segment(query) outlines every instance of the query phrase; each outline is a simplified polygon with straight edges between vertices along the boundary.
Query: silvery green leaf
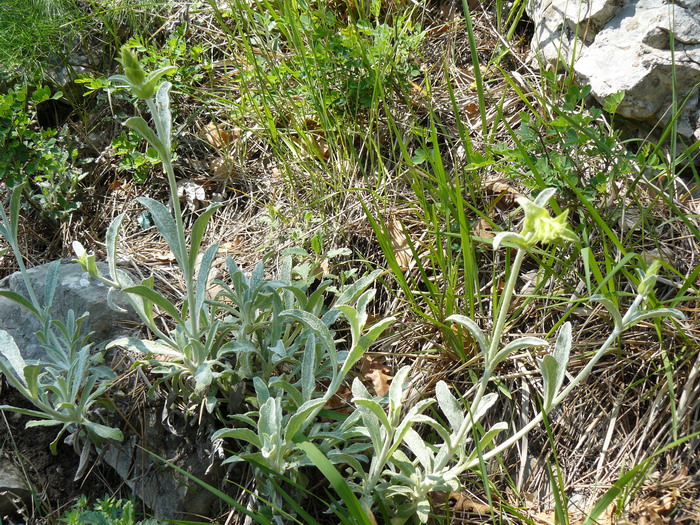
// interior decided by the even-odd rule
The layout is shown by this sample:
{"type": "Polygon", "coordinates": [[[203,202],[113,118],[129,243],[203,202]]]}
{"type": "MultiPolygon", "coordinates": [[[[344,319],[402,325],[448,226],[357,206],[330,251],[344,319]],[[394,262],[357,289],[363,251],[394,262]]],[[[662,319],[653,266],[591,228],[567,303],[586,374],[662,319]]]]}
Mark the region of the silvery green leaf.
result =
{"type": "Polygon", "coordinates": [[[292,441],[298,432],[303,432],[316,416],[326,403],[325,399],[321,398],[317,398],[303,403],[289,420],[284,431],[285,439],[292,441]]]}
{"type": "Polygon", "coordinates": [[[558,364],[555,358],[551,355],[547,354],[542,359],[540,363],[540,368],[543,379],[543,388],[544,392],[543,407],[546,414],[550,410],[557,391],[557,382],[558,364]]]}
{"type": "Polygon", "coordinates": [[[316,364],[316,346],[314,334],[310,333],[305,343],[304,352],[302,358],[301,369],[302,373],[301,376],[302,396],[304,400],[310,400],[313,392],[316,386],[315,376],[316,364]]]}
{"type": "Polygon", "coordinates": [[[489,393],[484,396],[480,401],[472,417],[473,422],[479,421],[483,417],[490,407],[494,405],[498,398],[498,395],[495,393],[489,393]]]}
{"type": "MultiPolygon", "coordinates": [[[[35,410],[19,408],[8,405],[0,405],[0,411],[9,411],[22,414],[27,415],[31,417],[40,418],[41,420],[45,420],[51,417],[49,414],[35,410]]],[[[31,423],[30,420],[25,427],[31,423]]],[[[61,422],[57,422],[57,424],[61,424],[61,422]]]]}
{"type": "Polygon", "coordinates": [[[353,306],[347,305],[340,305],[333,308],[342,312],[348,323],[350,327],[352,341],[354,342],[358,341],[361,336],[361,331],[362,327],[359,313],[353,306]]]}
{"type": "Polygon", "coordinates": [[[508,429],[508,424],[505,422],[499,422],[490,427],[488,431],[484,434],[480,440],[481,449],[484,449],[490,445],[498,434],[508,429]]]}
{"type": "Polygon", "coordinates": [[[400,421],[394,433],[397,447],[401,441],[406,432],[415,424],[424,422],[429,424],[434,423],[433,419],[421,413],[434,403],[435,399],[424,399],[415,404],[400,421]]]}
{"type": "Polygon", "coordinates": [[[537,195],[533,202],[537,205],[543,207],[547,206],[550,200],[556,193],[556,189],[551,187],[543,190],[537,195]]]}
{"type": "Polygon", "coordinates": [[[236,428],[232,429],[224,428],[214,433],[211,439],[214,440],[227,438],[232,439],[236,439],[247,442],[260,449],[262,445],[259,436],[249,429],[242,429],[236,428]]]}
{"type": "Polygon", "coordinates": [[[73,481],[78,481],[82,478],[86,471],[89,464],[88,461],[90,457],[90,452],[92,448],[92,444],[91,440],[87,439],[84,444],[81,451],[78,467],[73,481]]]}
{"type": "Polygon", "coordinates": [[[194,394],[201,397],[207,392],[213,380],[213,374],[211,368],[208,363],[202,363],[197,369],[194,376],[195,382],[194,394]]]}
{"type": "Polygon", "coordinates": [[[118,278],[117,269],[117,249],[119,238],[119,233],[125,214],[118,214],[111,222],[106,233],[106,244],[107,260],[111,279],[116,282],[121,284],[118,278]]]}
{"type": "Polygon", "coordinates": [[[211,266],[218,250],[220,244],[216,243],[208,248],[202,257],[196,283],[195,303],[193,311],[191,313],[192,316],[199,316],[200,312],[203,307],[206,296],[207,285],[209,284],[209,274],[211,270],[211,266]]]}
{"type": "Polygon", "coordinates": [[[404,391],[404,387],[410,371],[410,366],[404,366],[397,372],[390,385],[388,394],[389,400],[389,416],[392,421],[397,420],[400,414],[402,406],[402,399],[404,391]]]}
{"type": "MultiPolygon", "coordinates": [[[[156,125],[158,136],[162,142],[167,153],[167,157],[161,157],[161,159],[169,159],[171,147],[171,114],[169,104],[169,94],[172,84],[166,81],[159,86],[155,94],[155,110],[154,121],[156,125]]],[[[166,73],[176,69],[172,66],[158,69],[150,74],[146,83],[153,83],[157,82],[159,77],[166,73]]]]}
{"type": "Polygon", "coordinates": [[[152,129],[148,125],[142,117],[132,117],[125,121],[124,125],[138,132],[143,138],[147,140],[156,151],[161,159],[166,159],[170,158],[170,152],[152,129]]]}
{"type": "Polygon", "coordinates": [[[131,351],[147,355],[156,354],[161,354],[180,358],[182,357],[182,353],[173,349],[172,347],[156,341],[148,340],[142,340],[131,337],[123,337],[114,340],[107,344],[105,348],[110,349],[116,347],[121,347],[131,351]]]}
{"type": "MultiPolygon", "coordinates": [[[[357,472],[363,472],[363,467],[360,461],[367,462],[366,456],[355,457],[355,456],[333,449],[331,449],[327,454],[328,459],[334,464],[341,464],[349,466],[352,471],[357,472]]],[[[310,461],[307,466],[311,466],[313,465],[310,461]]]]}
{"type": "Polygon", "coordinates": [[[549,344],[546,340],[536,337],[523,337],[510,342],[502,349],[496,353],[496,354],[489,365],[495,368],[498,364],[508,357],[513,352],[525,348],[539,346],[546,346],[549,344]]]}
{"type": "Polygon", "coordinates": [[[194,267],[196,260],[207,225],[213,214],[216,211],[222,206],[222,203],[212,203],[202,212],[193,225],[190,234],[190,245],[189,264],[192,269],[194,267]]]}
{"type": "Polygon", "coordinates": [[[452,394],[447,384],[441,380],[436,384],[435,393],[437,401],[441,409],[448,421],[453,432],[456,432],[462,425],[464,419],[463,408],[456,398],[452,394]]]}
{"type": "Polygon", "coordinates": [[[416,457],[426,471],[432,471],[433,465],[433,455],[419,434],[411,428],[409,428],[404,435],[403,440],[411,451],[416,457]]]}
{"type": "Polygon", "coordinates": [[[423,424],[427,425],[433,428],[443,442],[449,442],[451,438],[454,434],[450,433],[449,429],[438,422],[431,417],[424,414],[419,415],[414,417],[413,420],[414,423],[423,424]]]}
{"type": "Polygon", "coordinates": [[[159,293],[149,287],[142,285],[138,285],[125,288],[121,291],[128,294],[136,294],[151,302],[163,310],[180,326],[184,325],[184,322],[181,317],[180,313],[174,305],[167,299],[159,293]]]}
{"type": "Polygon", "coordinates": [[[362,277],[346,288],[342,292],[333,305],[336,306],[346,304],[351,304],[365,289],[371,285],[382,272],[382,270],[376,270],[362,277]]]}
{"type": "Polygon", "coordinates": [[[386,414],[379,403],[371,399],[353,398],[352,401],[356,406],[366,408],[380,422],[387,432],[391,432],[392,426],[386,414]]]}
{"type": "Polygon", "coordinates": [[[322,347],[322,351],[328,354],[333,370],[334,375],[338,367],[337,359],[337,355],[333,338],[329,329],[318,317],[311,314],[311,313],[300,310],[285,310],[279,315],[284,318],[290,318],[302,323],[308,328],[313,331],[322,347]]]}
{"type": "Polygon", "coordinates": [[[419,519],[421,523],[427,523],[430,516],[431,510],[431,505],[427,497],[423,497],[416,503],[416,514],[419,519]]]}
{"type": "Polygon", "coordinates": [[[362,382],[357,378],[352,381],[351,390],[353,398],[370,399],[372,398],[368,391],[362,382]]]}
{"type": "Polygon", "coordinates": [[[27,383],[27,389],[30,394],[30,399],[37,399],[39,395],[40,377],[42,367],[38,364],[29,364],[24,367],[24,376],[27,383]]]}
{"type": "Polygon", "coordinates": [[[608,312],[612,317],[614,322],[614,326],[617,331],[621,332],[623,329],[622,317],[620,313],[619,309],[615,303],[609,299],[599,294],[595,294],[589,299],[592,301],[599,302],[608,312]]]}
{"type": "Polygon", "coordinates": [[[153,199],[145,197],[139,197],[136,200],[150,211],[159,231],[166,241],[174,255],[181,269],[186,272],[192,273],[192,267],[188,265],[189,261],[186,257],[186,247],[181,245],[181,241],[178,234],[175,221],[168,209],[161,203],[153,199]]]}
{"type": "Polygon", "coordinates": [[[24,371],[26,364],[14,339],[6,330],[0,330],[0,352],[10,365],[11,366],[15,376],[19,377],[26,388],[27,385],[24,371]]]}
{"type": "Polygon", "coordinates": [[[58,283],[58,279],[60,274],[60,268],[61,264],[58,260],[51,263],[50,264],[47,271],[46,281],[44,293],[44,301],[43,308],[47,311],[51,308],[58,283]]]}
{"type": "Polygon", "coordinates": [[[572,330],[571,323],[567,321],[560,327],[554,350],[552,354],[557,363],[556,385],[555,394],[561,389],[564,379],[569,360],[572,343],[572,330]]]}
{"type": "Polygon", "coordinates": [[[73,250],[76,255],[76,260],[84,271],[88,273],[91,277],[96,278],[100,275],[99,269],[97,268],[95,254],[88,254],[87,252],[80,242],[73,240],[72,245],[73,250]]]}
{"type": "Polygon", "coordinates": [[[123,441],[123,436],[122,432],[118,429],[110,427],[100,424],[92,422],[83,422],[82,424],[91,432],[96,435],[102,438],[106,439],[110,439],[119,442],[123,441]]]}
{"type": "Polygon", "coordinates": [[[368,316],[366,311],[368,304],[372,301],[376,294],[376,290],[370,289],[362,293],[357,300],[356,309],[358,313],[358,318],[360,323],[360,327],[363,329],[367,321],[368,316]]]}
{"type": "Polygon", "coordinates": [[[664,318],[671,317],[678,320],[683,320],[687,317],[679,310],[674,308],[660,308],[651,310],[638,312],[634,313],[627,321],[625,325],[625,329],[629,328],[646,319],[655,318],[664,318]]]}
{"type": "Polygon", "coordinates": [[[42,319],[42,314],[32,303],[32,302],[23,296],[15,292],[7,290],[0,290],[0,297],[5,297],[19,304],[28,310],[36,317],[39,319],[42,319]]]}
{"type": "Polygon", "coordinates": [[[69,376],[72,380],[70,396],[71,401],[77,399],[80,390],[83,384],[88,364],[89,356],[89,346],[85,346],[77,353],[76,358],[72,364],[69,376]]]}
{"type": "Polygon", "coordinates": [[[256,376],[253,379],[253,384],[259,406],[261,406],[269,400],[271,395],[267,384],[260,377],[256,376]]]}
{"type": "Polygon", "coordinates": [[[458,324],[468,330],[468,331],[478,344],[483,356],[486,358],[488,354],[489,346],[486,336],[479,326],[471,319],[463,315],[456,314],[448,317],[446,320],[458,324]]]}
{"type": "MultiPolygon", "coordinates": [[[[116,312],[123,313],[129,312],[124,308],[118,305],[115,300],[115,296],[117,296],[118,291],[114,288],[108,288],[106,298],[108,307],[112,310],[116,312]]],[[[138,315],[141,311],[145,312],[145,310],[136,308],[135,309],[138,315]]],[[[139,300],[139,304],[143,304],[143,300],[139,300]]]]}
{"type": "Polygon", "coordinates": [[[15,245],[17,238],[19,219],[19,214],[21,201],[22,191],[26,187],[26,182],[14,187],[11,194],[10,201],[10,211],[9,218],[5,215],[4,208],[0,207],[0,220],[0,235],[6,238],[11,245],[15,245]]]}
{"type": "Polygon", "coordinates": [[[261,406],[259,411],[258,432],[260,436],[273,436],[283,432],[280,409],[280,400],[277,398],[269,397],[261,406]]]}
{"type": "Polygon", "coordinates": [[[303,399],[301,392],[293,385],[286,381],[280,379],[272,383],[272,377],[270,380],[270,385],[275,387],[276,390],[283,391],[290,397],[292,402],[296,407],[300,407],[307,400],[303,399]]]}
{"type": "Polygon", "coordinates": [[[491,445],[496,436],[503,431],[508,429],[508,424],[504,422],[499,422],[494,425],[480,438],[479,443],[479,448],[472,451],[467,460],[467,463],[471,463],[477,460],[479,450],[484,451],[487,447],[491,445]]]}
{"type": "Polygon", "coordinates": [[[351,350],[344,362],[341,371],[341,375],[345,375],[350,372],[352,367],[362,356],[366,351],[383,332],[395,321],[396,317],[390,317],[381,320],[375,324],[360,338],[358,342],[351,350]]]}
{"type": "MultiPolygon", "coordinates": [[[[50,419],[40,419],[38,420],[30,420],[25,424],[25,428],[44,427],[56,426],[65,424],[61,421],[50,419]]],[[[45,414],[41,413],[44,418],[49,417],[45,414]]]]}
{"type": "Polygon", "coordinates": [[[496,250],[501,246],[519,249],[529,250],[531,248],[526,239],[519,234],[512,232],[500,232],[493,238],[493,249],[496,250]]]}

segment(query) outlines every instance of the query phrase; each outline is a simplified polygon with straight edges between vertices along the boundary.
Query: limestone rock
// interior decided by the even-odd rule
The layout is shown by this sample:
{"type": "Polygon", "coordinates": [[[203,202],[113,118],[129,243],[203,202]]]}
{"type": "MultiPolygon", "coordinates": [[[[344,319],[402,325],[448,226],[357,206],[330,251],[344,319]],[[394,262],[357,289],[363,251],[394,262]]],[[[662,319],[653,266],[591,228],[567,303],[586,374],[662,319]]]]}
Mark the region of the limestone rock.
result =
{"type": "MultiPolygon", "coordinates": [[[[56,320],[65,321],[67,312],[72,309],[78,318],[85,312],[90,312],[83,325],[83,333],[94,332],[90,341],[96,344],[123,335],[128,331],[121,323],[139,319],[123,298],[117,297],[115,302],[118,306],[127,309],[126,313],[113,310],[108,306],[107,297],[108,287],[88,276],[77,263],[62,263],[51,314],[56,320]]],[[[0,297],[0,329],[5,330],[12,336],[25,359],[39,359],[45,354],[34,333],[42,328],[36,318],[23,307],[4,297],[0,297]]],[[[28,270],[35,291],[40,301],[43,301],[47,270],[49,265],[42,265],[28,270]]],[[[21,274],[17,272],[0,281],[0,289],[10,290],[26,296],[26,290],[21,274]]],[[[103,263],[97,263],[103,274],[108,274],[108,266],[103,263]]]]}
{"type": "Polygon", "coordinates": [[[693,140],[700,140],[700,102],[697,85],[700,80],[700,2],[694,0],[541,0],[529,0],[528,11],[536,26],[532,46],[544,65],[560,68],[572,65],[580,84],[591,84],[591,94],[600,102],[610,95],[623,90],[626,94],[617,111],[623,117],[664,126],[672,117],[673,76],[672,71],[675,66],[677,101],[688,97],[678,122],[679,134],[693,140]]]}

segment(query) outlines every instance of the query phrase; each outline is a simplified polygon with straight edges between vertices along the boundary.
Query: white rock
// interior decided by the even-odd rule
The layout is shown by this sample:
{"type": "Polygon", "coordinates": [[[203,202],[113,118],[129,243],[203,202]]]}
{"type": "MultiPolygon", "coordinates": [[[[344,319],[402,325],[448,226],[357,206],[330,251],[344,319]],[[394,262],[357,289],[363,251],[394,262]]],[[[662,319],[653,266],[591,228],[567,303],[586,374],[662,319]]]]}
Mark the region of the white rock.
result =
{"type": "Polygon", "coordinates": [[[592,95],[601,102],[611,94],[624,90],[625,96],[617,111],[622,116],[636,120],[647,121],[652,125],[668,123],[672,116],[673,86],[672,72],[675,67],[676,97],[679,102],[688,97],[678,122],[678,130],[681,135],[695,140],[700,139],[700,103],[697,86],[700,81],[700,3],[696,0],[678,0],[674,3],[664,0],[529,0],[528,11],[536,26],[532,47],[544,65],[559,69],[572,64],[580,84],[591,84],[592,95]],[[671,33],[675,41],[671,51],[671,33]]]}

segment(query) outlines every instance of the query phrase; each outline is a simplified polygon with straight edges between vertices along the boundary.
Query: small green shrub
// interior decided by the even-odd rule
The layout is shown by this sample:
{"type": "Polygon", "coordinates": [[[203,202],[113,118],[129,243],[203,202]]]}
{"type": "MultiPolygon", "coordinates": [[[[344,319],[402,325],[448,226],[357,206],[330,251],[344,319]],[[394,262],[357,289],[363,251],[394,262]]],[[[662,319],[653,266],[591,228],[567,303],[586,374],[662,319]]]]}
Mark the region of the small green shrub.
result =
{"type": "Polygon", "coordinates": [[[4,182],[10,188],[28,182],[24,195],[47,217],[58,220],[79,208],[80,204],[79,196],[80,182],[87,174],[78,166],[78,150],[66,145],[56,129],[40,129],[37,122],[37,104],[52,99],[57,99],[62,96],[60,92],[51,95],[49,88],[38,86],[29,98],[29,87],[25,84],[19,84],[4,94],[0,94],[0,182],[4,182]]]}
{"type": "MultiPolygon", "coordinates": [[[[596,107],[586,108],[585,101],[591,90],[590,86],[571,86],[565,93],[560,107],[553,106],[551,118],[522,111],[520,126],[514,136],[517,148],[502,143],[493,148],[494,153],[501,156],[504,161],[501,165],[508,175],[531,188],[554,187],[566,197],[575,197],[570,187],[578,189],[587,199],[592,200],[607,192],[609,182],[617,180],[634,172],[633,155],[621,147],[619,140],[619,132],[611,133],[602,119],[602,110],[596,107]]],[[[612,111],[621,100],[623,94],[612,95],[606,102],[606,109],[612,111]]]]}
{"type": "Polygon", "coordinates": [[[81,496],[78,501],[66,514],[60,521],[69,525],[78,525],[82,524],[97,525],[157,525],[161,522],[153,518],[136,521],[134,509],[134,503],[132,499],[125,500],[106,496],[95,503],[91,509],[85,496],[81,496]]]}

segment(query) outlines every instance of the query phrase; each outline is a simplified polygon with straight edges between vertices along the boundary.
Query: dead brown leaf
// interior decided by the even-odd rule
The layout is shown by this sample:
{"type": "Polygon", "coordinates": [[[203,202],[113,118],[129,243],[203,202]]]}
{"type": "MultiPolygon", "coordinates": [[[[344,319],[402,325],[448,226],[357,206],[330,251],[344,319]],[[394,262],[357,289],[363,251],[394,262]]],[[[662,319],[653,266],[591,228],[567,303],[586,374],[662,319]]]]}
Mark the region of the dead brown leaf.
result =
{"type": "Polygon", "coordinates": [[[203,139],[217,149],[229,148],[236,138],[240,137],[240,130],[229,131],[218,125],[213,121],[212,121],[202,127],[200,132],[203,139]]]}
{"type": "Polygon", "coordinates": [[[400,268],[405,271],[410,269],[415,262],[413,258],[413,253],[411,249],[401,224],[398,220],[393,219],[389,222],[388,229],[392,248],[397,262],[400,268]]]}
{"type": "Polygon", "coordinates": [[[516,207],[517,204],[516,199],[523,195],[514,188],[514,187],[500,180],[494,180],[486,184],[484,188],[486,195],[492,202],[491,207],[497,207],[503,211],[508,211],[516,207]]]}
{"type": "Polygon", "coordinates": [[[472,231],[474,235],[483,239],[490,239],[495,237],[491,223],[481,217],[472,228],[472,231]]]}

